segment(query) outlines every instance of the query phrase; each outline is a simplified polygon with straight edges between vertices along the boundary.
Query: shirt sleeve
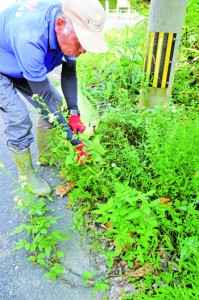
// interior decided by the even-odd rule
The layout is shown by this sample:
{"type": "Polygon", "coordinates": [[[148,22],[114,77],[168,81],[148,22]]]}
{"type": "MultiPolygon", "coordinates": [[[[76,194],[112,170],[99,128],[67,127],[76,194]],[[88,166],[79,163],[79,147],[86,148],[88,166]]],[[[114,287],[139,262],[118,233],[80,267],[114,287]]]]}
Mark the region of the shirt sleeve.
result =
{"type": "Polygon", "coordinates": [[[41,108],[42,115],[49,119],[49,112],[56,116],[58,121],[62,126],[63,130],[67,132],[67,139],[71,141],[72,145],[78,145],[80,144],[80,140],[74,136],[74,134],[67,122],[67,121],[58,109],[55,103],[52,98],[52,93],[50,87],[49,82],[46,78],[44,81],[37,82],[28,80],[28,82],[33,93],[33,94],[37,94],[41,97],[43,98],[44,102],[47,106],[48,110],[47,110],[41,105],[38,106],[41,108]]]}
{"type": "Polygon", "coordinates": [[[61,85],[63,93],[67,103],[68,109],[72,109],[77,110],[78,108],[78,103],[77,105],[78,100],[77,93],[78,95],[77,88],[77,83],[76,64],[76,60],[72,59],[68,59],[67,61],[62,64],[61,81],[61,85]]]}

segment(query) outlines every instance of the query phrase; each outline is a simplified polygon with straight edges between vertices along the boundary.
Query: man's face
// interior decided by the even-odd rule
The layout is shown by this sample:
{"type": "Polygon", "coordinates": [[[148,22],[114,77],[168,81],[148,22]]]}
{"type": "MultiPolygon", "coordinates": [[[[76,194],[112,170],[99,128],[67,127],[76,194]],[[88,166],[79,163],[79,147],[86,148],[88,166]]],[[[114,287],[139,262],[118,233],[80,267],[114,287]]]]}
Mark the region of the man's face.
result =
{"type": "Polygon", "coordinates": [[[56,22],[56,27],[55,27],[57,39],[59,45],[61,50],[65,55],[70,56],[74,56],[78,57],[81,54],[86,52],[86,50],[81,46],[75,33],[74,30],[68,33],[69,34],[64,34],[64,29],[66,22],[66,21],[60,18],[56,22]]]}

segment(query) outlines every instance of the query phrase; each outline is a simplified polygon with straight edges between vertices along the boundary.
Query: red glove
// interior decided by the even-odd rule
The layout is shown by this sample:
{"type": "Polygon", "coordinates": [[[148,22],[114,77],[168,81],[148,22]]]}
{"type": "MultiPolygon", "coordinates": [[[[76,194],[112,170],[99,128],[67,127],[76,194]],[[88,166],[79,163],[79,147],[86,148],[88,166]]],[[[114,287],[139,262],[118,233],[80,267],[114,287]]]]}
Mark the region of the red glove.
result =
{"type": "Polygon", "coordinates": [[[86,144],[85,146],[81,141],[79,145],[75,147],[75,151],[77,151],[78,152],[77,161],[82,164],[84,164],[83,160],[85,156],[88,159],[86,160],[90,160],[90,154],[88,152],[86,144]],[[84,152],[83,150],[84,147],[84,152]]]}
{"type": "Polygon", "coordinates": [[[75,134],[77,134],[79,130],[82,134],[84,132],[85,128],[85,127],[82,123],[80,119],[80,116],[77,114],[71,114],[70,117],[69,121],[69,125],[75,134]]]}

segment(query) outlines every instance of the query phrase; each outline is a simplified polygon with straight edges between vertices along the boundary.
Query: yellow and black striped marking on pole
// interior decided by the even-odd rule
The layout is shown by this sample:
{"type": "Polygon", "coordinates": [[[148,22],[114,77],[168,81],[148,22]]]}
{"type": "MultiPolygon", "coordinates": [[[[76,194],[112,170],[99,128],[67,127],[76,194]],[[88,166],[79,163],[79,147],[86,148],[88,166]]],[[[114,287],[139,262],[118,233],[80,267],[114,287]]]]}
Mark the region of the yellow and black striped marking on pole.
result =
{"type": "Polygon", "coordinates": [[[148,85],[155,88],[167,88],[169,84],[171,68],[172,63],[175,44],[176,37],[176,33],[153,32],[149,32],[149,37],[147,41],[145,61],[144,64],[144,72],[146,72],[146,80],[148,85]]]}

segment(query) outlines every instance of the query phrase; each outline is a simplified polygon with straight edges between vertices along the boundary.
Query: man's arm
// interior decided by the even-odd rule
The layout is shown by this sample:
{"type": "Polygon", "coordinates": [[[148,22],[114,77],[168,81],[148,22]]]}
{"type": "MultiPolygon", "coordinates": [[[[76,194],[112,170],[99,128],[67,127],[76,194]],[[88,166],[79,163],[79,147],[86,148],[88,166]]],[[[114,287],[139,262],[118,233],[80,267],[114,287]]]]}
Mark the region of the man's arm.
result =
{"type": "MultiPolygon", "coordinates": [[[[74,114],[70,114],[69,126],[66,120],[63,116],[58,110],[52,98],[52,94],[49,83],[47,79],[43,80],[45,81],[36,82],[32,81],[28,81],[33,93],[33,94],[37,94],[41,97],[43,98],[44,102],[47,106],[51,113],[52,113],[56,116],[59,123],[63,125],[63,129],[67,132],[67,139],[70,140],[72,145],[75,146],[75,150],[77,153],[77,160],[81,163],[83,163],[83,158],[86,157],[89,161],[90,159],[90,155],[86,149],[86,147],[78,138],[74,138],[74,133],[77,133],[79,129],[79,131],[83,132],[85,128],[81,122],[78,114],[74,114]]],[[[49,112],[44,109],[43,109],[42,113],[48,118],[48,116],[49,112]]]]}
{"type": "Polygon", "coordinates": [[[69,111],[72,110],[78,110],[78,106],[77,102],[78,100],[77,91],[77,84],[76,65],[76,60],[67,60],[67,62],[64,62],[62,65],[61,80],[61,85],[64,96],[66,100],[69,111]]]}
{"type": "Polygon", "coordinates": [[[84,132],[85,128],[80,119],[80,113],[78,109],[78,94],[76,68],[76,60],[67,60],[69,61],[62,63],[61,82],[62,90],[67,103],[68,108],[70,116],[69,119],[69,124],[74,133],[77,134],[79,130],[82,134],[84,132]]]}
{"type": "Polygon", "coordinates": [[[63,125],[63,129],[67,132],[67,139],[70,140],[73,145],[79,145],[80,143],[79,139],[73,138],[74,133],[73,132],[69,126],[66,120],[63,115],[59,112],[57,107],[52,98],[52,92],[49,83],[48,79],[46,79],[42,81],[32,81],[28,80],[30,86],[33,93],[34,94],[38,94],[40,98],[41,97],[42,97],[49,110],[48,112],[45,108],[41,108],[42,114],[48,119],[48,117],[49,111],[57,117],[57,121],[61,124],[63,125]]]}

